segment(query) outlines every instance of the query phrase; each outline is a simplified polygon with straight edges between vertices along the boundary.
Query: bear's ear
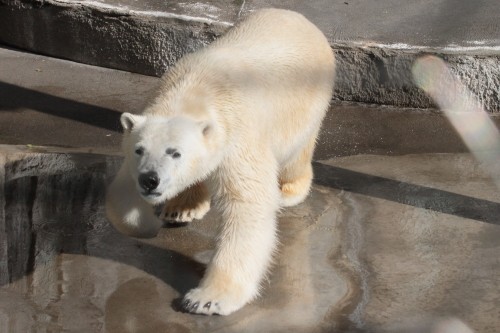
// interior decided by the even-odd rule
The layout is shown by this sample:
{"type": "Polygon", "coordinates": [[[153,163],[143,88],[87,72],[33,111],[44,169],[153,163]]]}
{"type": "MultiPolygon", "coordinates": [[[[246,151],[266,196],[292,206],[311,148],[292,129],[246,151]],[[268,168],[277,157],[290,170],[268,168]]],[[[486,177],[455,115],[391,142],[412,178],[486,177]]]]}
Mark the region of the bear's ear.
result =
{"type": "Polygon", "coordinates": [[[203,122],[199,122],[199,125],[202,130],[202,132],[204,136],[205,137],[209,136],[213,131],[214,124],[212,122],[206,121],[201,121],[203,122]]]}
{"type": "Polygon", "coordinates": [[[129,114],[131,113],[123,113],[120,118],[121,124],[125,132],[131,132],[135,126],[136,126],[141,122],[143,121],[144,117],[144,116],[129,114]]]}

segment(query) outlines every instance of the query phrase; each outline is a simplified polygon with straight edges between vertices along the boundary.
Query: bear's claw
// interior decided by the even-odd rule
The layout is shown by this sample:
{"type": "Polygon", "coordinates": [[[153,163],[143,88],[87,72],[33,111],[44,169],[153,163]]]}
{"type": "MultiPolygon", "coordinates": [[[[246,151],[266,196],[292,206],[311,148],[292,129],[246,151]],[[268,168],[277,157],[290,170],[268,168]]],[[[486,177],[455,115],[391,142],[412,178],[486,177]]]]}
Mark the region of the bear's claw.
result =
{"type": "Polygon", "coordinates": [[[182,303],[182,308],[187,311],[191,302],[189,299],[185,299],[182,303]]]}
{"type": "Polygon", "coordinates": [[[182,310],[183,310],[190,313],[197,313],[198,308],[200,303],[199,302],[199,301],[193,303],[192,300],[188,299],[184,299],[181,305],[182,310]]]}
{"type": "Polygon", "coordinates": [[[192,300],[188,299],[184,299],[184,300],[181,305],[182,310],[188,312],[188,313],[199,314],[212,315],[216,315],[220,314],[220,310],[218,306],[218,303],[214,303],[212,307],[212,302],[213,301],[209,301],[205,303],[206,304],[201,307],[200,306],[200,302],[198,301],[192,304],[192,300]]]}
{"type": "Polygon", "coordinates": [[[200,288],[195,288],[186,294],[181,304],[184,311],[195,314],[214,315],[227,315],[241,308],[245,303],[245,301],[233,299],[232,294],[219,293],[215,294],[206,289],[200,288]]]}
{"type": "Polygon", "coordinates": [[[190,308],[191,313],[192,312],[194,312],[198,309],[199,303],[200,302],[195,302],[190,308]]]}

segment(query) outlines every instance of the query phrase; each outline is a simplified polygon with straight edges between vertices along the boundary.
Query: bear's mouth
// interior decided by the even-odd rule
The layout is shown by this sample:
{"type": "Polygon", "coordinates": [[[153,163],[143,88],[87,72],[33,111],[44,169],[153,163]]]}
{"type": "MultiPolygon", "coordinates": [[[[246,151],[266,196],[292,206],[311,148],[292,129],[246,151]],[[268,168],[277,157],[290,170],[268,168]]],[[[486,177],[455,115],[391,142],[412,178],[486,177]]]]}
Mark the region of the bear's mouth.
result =
{"type": "Polygon", "coordinates": [[[149,192],[143,191],[145,192],[141,192],[142,195],[146,197],[156,197],[161,196],[161,193],[157,192],[149,192]]]}

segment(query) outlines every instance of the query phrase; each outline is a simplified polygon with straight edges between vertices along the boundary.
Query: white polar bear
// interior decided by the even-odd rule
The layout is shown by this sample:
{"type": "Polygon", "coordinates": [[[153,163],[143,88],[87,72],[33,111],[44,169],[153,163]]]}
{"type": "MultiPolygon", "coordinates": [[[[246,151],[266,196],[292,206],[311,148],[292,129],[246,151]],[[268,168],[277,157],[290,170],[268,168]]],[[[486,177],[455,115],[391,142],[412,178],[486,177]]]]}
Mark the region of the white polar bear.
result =
{"type": "Polygon", "coordinates": [[[270,264],[276,244],[276,214],[280,207],[295,205],[304,200],[310,189],[313,175],[311,161],[317,136],[332,95],[335,67],[334,55],[328,42],[320,30],[298,13],[274,8],[254,12],[214,43],[200,51],[187,55],[164,75],[158,96],[142,115],[123,114],[121,120],[125,133],[123,144],[125,162],[108,191],[106,206],[108,218],[118,230],[135,237],[151,237],[157,233],[163,222],[154,215],[153,206],[165,202],[164,214],[166,219],[186,221],[202,217],[209,210],[211,198],[223,218],[214,255],[199,286],[186,294],[183,303],[185,310],[194,313],[227,315],[239,309],[258,295],[260,283],[270,264]]]}

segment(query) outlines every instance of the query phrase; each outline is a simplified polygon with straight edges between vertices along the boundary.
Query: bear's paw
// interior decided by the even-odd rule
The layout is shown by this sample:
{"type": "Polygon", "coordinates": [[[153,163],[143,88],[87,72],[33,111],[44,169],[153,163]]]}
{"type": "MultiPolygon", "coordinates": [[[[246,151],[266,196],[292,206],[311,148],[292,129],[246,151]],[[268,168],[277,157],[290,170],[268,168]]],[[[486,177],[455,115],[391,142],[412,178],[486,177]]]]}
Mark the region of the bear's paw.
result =
{"type": "Polygon", "coordinates": [[[195,314],[214,315],[214,314],[221,315],[229,315],[242,307],[249,301],[239,292],[232,292],[227,289],[223,291],[213,287],[210,286],[203,288],[202,287],[193,289],[186,294],[182,302],[182,307],[184,311],[195,314]]]}
{"type": "Polygon", "coordinates": [[[208,191],[203,183],[199,183],[192,186],[170,200],[166,202],[160,215],[160,218],[168,222],[174,223],[185,222],[190,222],[196,219],[202,219],[210,209],[210,196],[208,191]]]}
{"type": "Polygon", "coordinates": [[[210,209],[210,201],[200,203],[200,204],[194,207],[188,207],[181,205],[174,205],[170,203],[171,202],[166,203],[160,216],[164,220],[170,223],[181,223],[190,222],[196,219],[202,219],[210,209]]]}

